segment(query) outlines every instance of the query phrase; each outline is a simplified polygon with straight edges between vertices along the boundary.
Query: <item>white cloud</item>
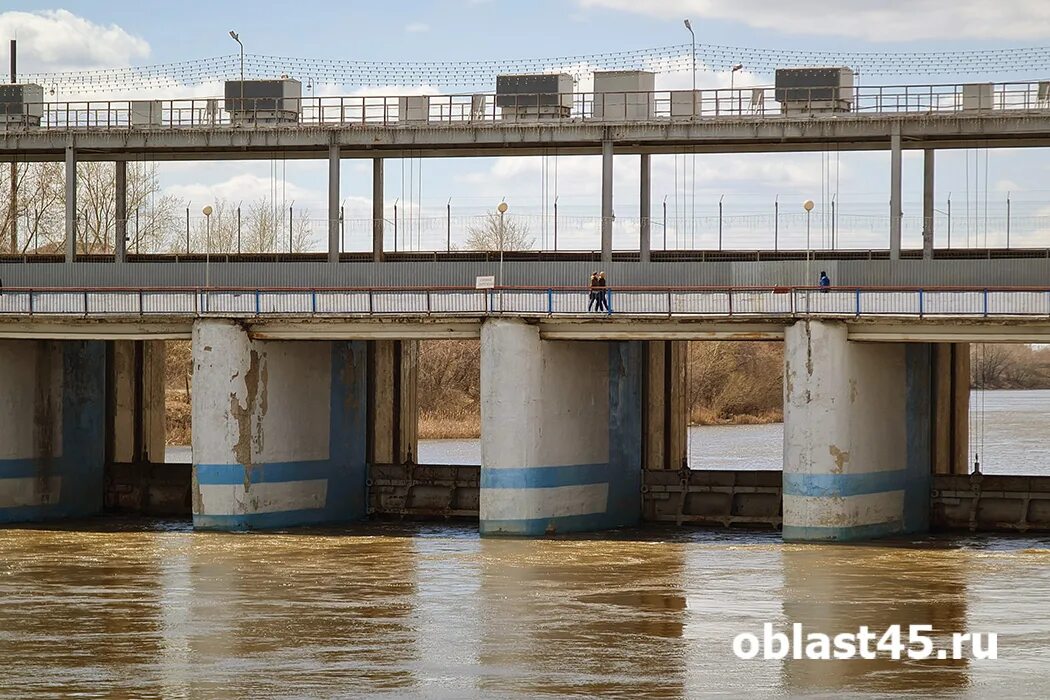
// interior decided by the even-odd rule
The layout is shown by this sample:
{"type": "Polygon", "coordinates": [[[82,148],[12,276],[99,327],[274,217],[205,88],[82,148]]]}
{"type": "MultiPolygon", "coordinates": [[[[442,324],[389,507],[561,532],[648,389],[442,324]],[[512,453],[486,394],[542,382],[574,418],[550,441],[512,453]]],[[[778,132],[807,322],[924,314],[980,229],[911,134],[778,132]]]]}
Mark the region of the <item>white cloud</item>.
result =
{"type": "Polygon", "coordinates": [[[430,27],[428,24],[421,22],[415,22],[408,24],[404,27],[404,31],[410,33],[424,33],[430,31],[430,27]]]}
{"type": "Polygon", "coordinates": [[[717,37],[705,36],[702,19],[737,21],[752,27],[796,34],[845,36],[873,41],[908,41],[926,39],[1044,39],[1050,36],[1050,3],[1045,0],[955,0],[951,3],[944,0],[840,0],[830,3],[820,0],[738,0],[731,2],[711,0],[577,0],[582,7],[620,10],[670,20],[692,17],[699,41],[717,41],[717,37]]]}
{"type": "Polygon", "coordinates": [[[151,46],[144,40],[132,35],[117,25],[102,26],[68,11],[59,9],[34,12],[11,11],[0,13],[0,37],[17,39],[19,72],[30,73],[122,67],[148,59],[151,46]]]}

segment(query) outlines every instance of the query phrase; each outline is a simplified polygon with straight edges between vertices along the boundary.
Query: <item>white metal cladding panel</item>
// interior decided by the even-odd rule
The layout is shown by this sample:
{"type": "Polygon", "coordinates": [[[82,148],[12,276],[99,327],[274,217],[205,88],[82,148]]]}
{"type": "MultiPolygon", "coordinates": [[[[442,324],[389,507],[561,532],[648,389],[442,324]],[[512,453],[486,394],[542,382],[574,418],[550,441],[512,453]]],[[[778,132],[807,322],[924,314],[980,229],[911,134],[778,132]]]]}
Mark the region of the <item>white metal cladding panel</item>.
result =
{"type": "Polygon", "coordinates": [[[137,292],[93,292],[87,294],[87,309],[89,314],[121,314],[130,315],[139,313],[139,296],[137,292]]]}
{"type": "Polygon", "coordinates": [[[775,293],[771,291],[744,291],[732,293],[730,301],[732,314],[750,314],[773,315],[790,314],[792,310],[792,295],[787,293],[775,293]]]}
{"type": "Polygon", "coordinates": [[[1017,291],[1013,292],[988,292],[988,314],[993,315],[1009,315],[1026,316],[1031,315],[1050,316],[1050,291],[1042,291],[1030,292],[1017,291]]]}
{"type": "Polygon", "coordinates": [[[70,293],[62,292],[34,292],[33,307],[35,313],[72,314],[83,314],[85,310],[85,297],[83,293],[74,292],[70,293]]]}
{"type": "Polygon", "coordinates": [[[933,315],[937,314],[954,315],[984,315],[984,296],[982,292],[935,292],[923,292],[923,313],[933,315]]]}
{"type": "Polygon", "coordinates": [[[495,290],[491,297],[492,309],[498,312],[536,314],[548,312],[548,294],[547,290],[511,291],[495,290]]]}
{"type": "Polygon", "coordinates": [[[217,314],[222,313],[239,315],[248,314],[253,315],[256,311],[256,297],[254,291],[238,292],[219,292],[211,291],[202,293],[201,309],[202,313],[217,314]]]}
{"type": "Polygon", "coordinates": [[[483,313],[487,308],[486,290],[476,291],[441,291],[431,293],[431,311],[435,313],[483,313]]]}
{"type": "Polygon", "coordinates": [[[632,314],[666,314],[670,311],[667,293],[652,292],[616,291],[610,297],[610,307],[614,313],[619,314],[625,313],[632,314]]]}
{"type": "Polygon", "coordinates": [[[419,314],[427,312],[427,294],[423,292],[373,292],[373,313],[406,313],[419,314]]]}
{"type": "Polygon", "coordinates": [[[316,292],[317,313],[334,314],[367,314],[369,310],[369,294],[365,292],[316,292]]]}
{"type": "Polygon", "coordinates": [[[291,314],[309,314],[313,312],[312,292],[285,292],[262,292],[259,296],[259,313],[264,314],[272,313],[291,314]]]}
{"type": "Polygon", "coordinates": [[[728,292],[716,292],[695,291],[691,292],[674,292],[671,297],[672,313],[679,314],[700,314],[723,315],[728,314],[730,309],[730,301],[728,292]]]}
{"type": "Polygon", "coordinates": [[[196,294],[192,292],[142,292],[142,314],[194,314],[196,310],[196,294]]]}
{"type": "Polygon", "coordinates": [[[817,290],[800,290],[795,293],[795,308],[798,313],[832,314],[839,315],[852,315],[856,313],[856,293],[852,291],[835,291],[821,292],[817,290]]]}
{"type": "Polygon", "coordinates": [[[874,315],[878,314],[897,315],[919,315],[919,295],[917,291],[895,292],[867,292],[862,290],[858,302],[860,315],[874,315]]]}
{"type": "Polygon", "coordinates": [[[23,292],[7,292],[0,295],[0,314],[28,314],[30,310],[30,297],[29,293],[23,292]]]}

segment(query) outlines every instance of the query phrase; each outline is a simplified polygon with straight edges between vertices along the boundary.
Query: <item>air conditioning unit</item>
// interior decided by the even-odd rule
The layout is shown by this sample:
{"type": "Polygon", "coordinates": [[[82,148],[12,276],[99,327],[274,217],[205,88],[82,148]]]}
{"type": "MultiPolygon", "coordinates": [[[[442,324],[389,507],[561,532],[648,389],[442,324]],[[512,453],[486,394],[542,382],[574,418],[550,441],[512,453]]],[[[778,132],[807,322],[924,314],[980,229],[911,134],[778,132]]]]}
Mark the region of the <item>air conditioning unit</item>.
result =
{"type": "Polygon", "coordinates": [[[398,98],[398,122],[425,122],[429,121],[430,105],[430,96],[403,96],[398,98]]]}
{"type": "Polygon", "coordinates": [[[979,83],[977,84],[966,84],[962,85],[962,110],[984,110],[993,109],[994,101],[994,83],[979,83]]]}
{"type": "Polygon", "coordinates": [[[225,108],[234,124],[295,124],[299,122],[302,110],[302,90],[301,81],[283,77],[279,79],[265,80],[233,80],[225,82],[225,108]]]}
{"type": "Polygon", "coordinates": [[[39,126],[43,113],[43,87],[35,84],[6,84],[0,86],[0,127],[15,126],[39,126]]]}
{"type": "Polygon", "coordinates": [[[851,111],[854,100],[854,71],[847,67],[802,67],[779,69],[775,70],[775,100],[781,104],[781,110],[783,114],[839,113],[851,111]]]}
{"type": "Polygon", "coordinates": [[[652,119],[655,114],[655,73],[644,71],[599,71],[594,73],[593,103],[592,114],[593,118],[609,121],[644,120],[652,119]]]}
{"type": "Polygon", "coordinates": [[[162,125],[162,102],[159,100],[149,100],[145,101],[130,101],[130,126],[138,128],[160,126],[162,125]]]}
{"type": "Polygon", "coordinates": [[[531,75],[497,75],[496,106],[500,108],[501,118],[507,120],[563,119],[569,117],[572,106],[574,81],[570,74],[535,74],[531,75]]]}

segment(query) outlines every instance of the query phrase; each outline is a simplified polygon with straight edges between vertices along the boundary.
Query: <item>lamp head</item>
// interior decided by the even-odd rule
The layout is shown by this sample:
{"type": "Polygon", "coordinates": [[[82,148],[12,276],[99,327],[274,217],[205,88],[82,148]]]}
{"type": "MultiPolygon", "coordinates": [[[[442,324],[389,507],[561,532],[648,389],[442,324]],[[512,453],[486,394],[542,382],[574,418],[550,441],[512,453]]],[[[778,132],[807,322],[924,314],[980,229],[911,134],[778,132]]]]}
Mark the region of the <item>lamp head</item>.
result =
{"type": "Polygon", "coordinates": [[[814,207],[814,202],[811,200],[807,200],[803,203],[803,207],[805,211],[810,212],[814,207]]]}
{"type": "Polygon", "coordinates": [[[230,29],[229,34],[233,40],[237,41],[241,41],[239,39],[239,34],[232,30],[231,31],[230,29]]]}
{"type": "Polygon", "coordinates": [[[686,29],[692,31],[691,23],[689,19],[685,19],[684,21],[684,25],[686,29]]]}
{"type": "Polygon", "coordinates": [[[210,216],[213,212],[213,208],[209,205],[205,205],[207,206],[203,207],[202,212],[206,217],[210,217],[210,216]]]}
{"type": "Polygon", "coordinates": [[[732,72],[735,72],[743,69],[743,65],[741,64],[736,64],[732,66],[732,72]]]}
{"type": "Polygon", "coordinates": [[[501,214],[505,213],[508,209],[508,204],[507,206],[506,202],[502,202],[497,206],[497,211],[501,214]]]}

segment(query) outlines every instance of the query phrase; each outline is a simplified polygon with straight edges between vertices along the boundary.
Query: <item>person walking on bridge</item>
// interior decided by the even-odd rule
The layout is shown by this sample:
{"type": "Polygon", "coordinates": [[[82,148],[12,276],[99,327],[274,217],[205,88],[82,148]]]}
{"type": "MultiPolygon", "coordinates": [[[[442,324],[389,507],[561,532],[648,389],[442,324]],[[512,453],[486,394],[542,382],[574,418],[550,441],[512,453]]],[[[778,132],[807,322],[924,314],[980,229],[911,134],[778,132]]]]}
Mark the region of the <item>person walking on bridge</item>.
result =
{"type": "Polygon", "coordinates": [[[598,311],[609,311],[607,296],[607,284],[604,271],[599,271],[596,285],[597,287],[597,293],[598,311]]]}
{"type": "Polygon", "coordinates": [[[588,312],[594,310],[598,303],[598,271],[593,271],[590,277],[589,284],[589,291],[588,312]]]}
{"type": "Polygon", "coordinates": [[[819,279],[820,292],[824,293],[828,292],[831,285],[830,279],[825,271],[821,271],[819,279]]]}

